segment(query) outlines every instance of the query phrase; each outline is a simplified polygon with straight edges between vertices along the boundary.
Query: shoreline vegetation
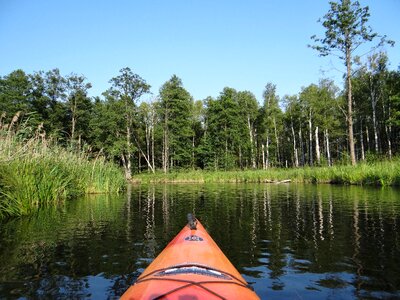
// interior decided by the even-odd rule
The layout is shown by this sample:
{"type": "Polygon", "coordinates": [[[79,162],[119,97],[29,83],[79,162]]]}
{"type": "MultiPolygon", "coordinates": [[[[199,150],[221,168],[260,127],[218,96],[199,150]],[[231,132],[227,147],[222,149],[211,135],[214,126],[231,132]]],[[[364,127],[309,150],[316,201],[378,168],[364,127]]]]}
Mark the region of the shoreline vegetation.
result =
{"type": "Polygon", "coordinates": [[[46,139],[40,127],[33,132],[28,126],[14,131],[12,126],[17,127],[18,116],[15,116],[9,125],[0,126],[0,219],[7,217],[27,215],[39,207],[53,205],[84,194],[103,193],[117,193],[125,188],[126,182],[121,169],[116,165],[106,161],[102,156],[91,157],[89,152],[64,148],[56,143],[46,139]]]}
{"type": "Polygon", "coordinates": [[[294,183],[332,184],[355,185],[382,186],[400,186],[400,159],[394,159],[392,160],[382,161],[371,163],[360,163],[356,166],[344,165],[329,167],[276,168],[272,168],[265,170],[214,171],[204,171],[198,170],[174,172],[165,174],[160,172],[158,173],[142,173],[133,176],[132,182],[137,184],[160,183],[270,183],[275,184],[292,182],[294,183]]]}
{"type": "MultiPolygon", "coordinates": [[[[114,163],[108,161],[99,154],[95,155],[88,150],[76,150],[81,148],[72,144],[62,145],[47,138],[40,124],[37,129],[17,123],[18,115],[8,124],[0,124],[0,219],[7,217],[20,216],[29,214],[39,207],[53,205],[85,194],[104,193],[117,193],[123,190],[127,184],[122,168],[114,163]]],[[[291,182],[296,183],[331,184],[386,186],[400,186],[400,157],[389,160],[370,162],[361,162],[357,166],[339,165],[332,167],[272,168],[265,170],[235,170],[231,171],[193,170],[182,169],[165,174],[161,172],[135,174],[130,182],[139,184],[176,183],[191,183],[195,184],[210,183],[263,183],[278,184],[291,182]]]]}

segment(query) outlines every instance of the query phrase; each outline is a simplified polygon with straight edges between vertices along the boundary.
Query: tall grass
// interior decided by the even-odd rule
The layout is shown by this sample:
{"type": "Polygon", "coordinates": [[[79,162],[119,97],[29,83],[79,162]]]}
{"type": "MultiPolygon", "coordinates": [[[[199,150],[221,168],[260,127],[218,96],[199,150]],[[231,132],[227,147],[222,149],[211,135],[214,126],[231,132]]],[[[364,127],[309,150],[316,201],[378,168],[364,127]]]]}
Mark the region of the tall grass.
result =
{"type": "Polygon", "coordinates": [[[90,154],[76,151],[69,151],[46,139],[40,128],[27,136],[28,127],[22,126],[23,130],[15,130],[17,115],[10,124],[4,125],[0,124],[0,217],[9,216],[17,216],[30,213],[35,208],[46,205],[51,205],[82,194],[119,192],[125,185],[125,180],[122,171],[115,165],[105,161],[103,157],[90,158],[90,154]]]}
{"type": "Polygon", "coordinates": [[[182,183],[186,182],[211,183],[230,182],[243,183],[247,182],[258,183],[278,183],[287,180],[300,183],[323,183],[340,184],[363,185],[394,186],[400,186],[400,159],[393,159],[395,160],[370,163],[360,163],[356,166],[312,167],[280,169],[274,168],[266,170],[224,171],[184,171],[165,174],[162,173],[150,174],[149,173],[137,175],[135,179],[139,182],[144,183],[178,182],[182,183]]]}

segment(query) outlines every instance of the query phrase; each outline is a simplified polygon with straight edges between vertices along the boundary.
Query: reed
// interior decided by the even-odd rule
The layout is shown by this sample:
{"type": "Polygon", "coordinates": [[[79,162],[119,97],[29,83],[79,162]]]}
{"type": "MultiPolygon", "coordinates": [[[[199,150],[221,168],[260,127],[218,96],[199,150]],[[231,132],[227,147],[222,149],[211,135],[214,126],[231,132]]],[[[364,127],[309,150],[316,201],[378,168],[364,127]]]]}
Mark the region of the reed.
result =
{"type": "Polygon", "coordinates": [[[356,167],[351,166],[317,167],[291,168],[280,169],[274,168],[265,170],[215,171],[184,171],[165,174],[161,173],[149,174],[151,173],[140,174],[135,176],[135,181],[142,183],[191,183],[220,183],[224,182],[241,183],[278,183],[288,181],[300,183],[313,183],[320,184],[324,183],[339,184],[388,186],[400,186],[400,159],[391,160],[371,163],[359,163],[356,167]]]}
{"type": "Polygon", "coordinates": [[[120,168],[101,157],[90,159],[90,153],[69,151],[59,146],[54,142],[45,139],[39,128],[34,133],[30,132],[30,138],[26,138],[27,127],[23,127],[24,131],[19,130],[15,131],[13,127],[17,120],[13,120],[9,125],[0,126],[0,217],[24,215],[39,207],[51,205],[79,195],[93,193],[109,193],[121,191],[125,185],[125,180],[120,168]]]}

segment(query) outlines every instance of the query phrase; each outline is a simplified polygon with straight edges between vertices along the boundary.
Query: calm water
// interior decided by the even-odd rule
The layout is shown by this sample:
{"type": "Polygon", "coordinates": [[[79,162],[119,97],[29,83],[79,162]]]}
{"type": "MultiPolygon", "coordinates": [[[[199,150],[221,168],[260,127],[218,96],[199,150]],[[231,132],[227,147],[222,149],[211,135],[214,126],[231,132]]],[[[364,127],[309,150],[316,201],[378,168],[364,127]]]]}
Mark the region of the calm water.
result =
{"type": "Polygon", "coordinates": [[[351,187],[300,185],[220,185],[167,185],[131,187],[127,194],[115,197],[101,195],[68,202],[60,207],[42,210],[33,216],[0,223],[0,299],[72,299],[108,299],[118,298],[178,231],[185,225],[187,212],[194,212],[228,257],[263,299],[400,299],[400,190],[351,187]]]}

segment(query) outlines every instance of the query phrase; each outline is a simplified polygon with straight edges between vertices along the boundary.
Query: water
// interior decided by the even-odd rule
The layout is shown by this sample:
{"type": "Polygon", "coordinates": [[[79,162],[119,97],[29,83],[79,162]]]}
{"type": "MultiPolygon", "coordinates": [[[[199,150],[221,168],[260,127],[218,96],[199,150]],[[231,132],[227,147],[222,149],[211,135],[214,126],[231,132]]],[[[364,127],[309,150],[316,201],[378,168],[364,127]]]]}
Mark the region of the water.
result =
{"type": "Polygon", "coordinates": [[[117,299],[185,224],[187,212],[194,212],[224,252],[262,299],[400,299],[400,190],[353,187],[298,185],[248,185],[220,184],[216,185],[167,185],[131,187],[125,195],[117,196],[98,195],[68,202],[56,208],[43,209],[31,216],[0,223],[0,299],[117,299]]]}

